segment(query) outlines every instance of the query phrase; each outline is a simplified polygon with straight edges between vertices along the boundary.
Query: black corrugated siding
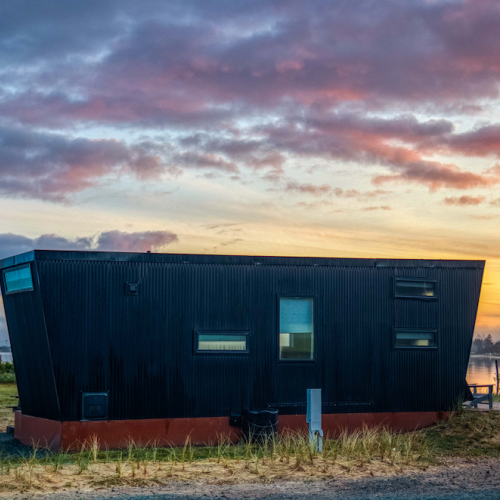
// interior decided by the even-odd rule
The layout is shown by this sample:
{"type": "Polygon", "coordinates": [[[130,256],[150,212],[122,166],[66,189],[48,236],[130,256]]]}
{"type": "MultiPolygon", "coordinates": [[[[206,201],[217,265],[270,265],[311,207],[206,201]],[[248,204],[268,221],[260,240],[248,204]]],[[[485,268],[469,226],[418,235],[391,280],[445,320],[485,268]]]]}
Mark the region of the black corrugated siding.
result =
{"type": "Polygon", "coordinates": [[[289,260],[254,258],[251,263],[230,256],[226,264],[218,257],[211,259],[201,255],[197,262],[188,256],[136,261],[124,259],[104,260],[50,260],[46,254],[38,262],[47,327],[63,420],[80,420],[80,391],[110,391],[109,419],[221,416],[249,407],[263,408],[270,404],[279,404],[281,413],[305,412],[303,405],[307,388],[322,387],[325,412],[408,411],[446,410],[455,402],[463,389],[482,276],[482,268],[428,266],[425,261],[349,261],[326,265],[309,266],[307,259],[289,260]],[[277,362],[277,295],[281,294],[315,295],[316,299],[315,363],[277,362]],[[193,333],[195,329],[250,330],[250,355],[193,355],[193,333]],[[439,351],[397,351],[392,349],[392,331],[393,327],[439,327],[439,351]],[[438,278],[439,299],[434,301],[393,298],[393,275],[438,278]],[[139,297],[125,296],[124,282],[140,282],[139,297]]]}
{"type": "Polygon", "coordinates": [[[31,266],[34,285],[34,291],[25,293],[5,294],[3,279],[0,279],[4,305],[13,357],[15,362],[16,380],[23,414],[55,420],[60,420],[59,406],[46,328],[36,263],[31,261],[31,266]]]}

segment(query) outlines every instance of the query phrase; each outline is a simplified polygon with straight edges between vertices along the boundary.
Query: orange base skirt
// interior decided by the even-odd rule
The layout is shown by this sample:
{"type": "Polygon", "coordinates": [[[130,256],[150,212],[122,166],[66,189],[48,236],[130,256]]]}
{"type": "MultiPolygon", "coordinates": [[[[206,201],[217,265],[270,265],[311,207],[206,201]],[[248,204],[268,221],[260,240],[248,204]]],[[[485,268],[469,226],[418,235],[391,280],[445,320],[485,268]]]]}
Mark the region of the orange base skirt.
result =
{"type": "MultiPolygon", "coordinates": [[[[192,445],[209,445],[217,443],[221,435],[236,443],[241,438],[241,428],[229,426],[229,417],[182,418],[102,421],[68,421],[62,422],[24,415],[19,411],[15,411],[15,436],[21,443],[56,450],[76,450],[96,439],[102,449],[126,448],[132,440],[137,446],[183,446],[189,436],[192,445]]],[[[362,413],[326,414],[322,416],[322,425],[325,436],[335,436],[344,430],[351,431],[365,427],[383,426],[393,430],[410,431],[427,427],[447,418],[447,412],[399,412],[397,413],[362,413]]],[[[278,432],[297,431],[307,432],[306,415],[279,415],[278,432]]]]}

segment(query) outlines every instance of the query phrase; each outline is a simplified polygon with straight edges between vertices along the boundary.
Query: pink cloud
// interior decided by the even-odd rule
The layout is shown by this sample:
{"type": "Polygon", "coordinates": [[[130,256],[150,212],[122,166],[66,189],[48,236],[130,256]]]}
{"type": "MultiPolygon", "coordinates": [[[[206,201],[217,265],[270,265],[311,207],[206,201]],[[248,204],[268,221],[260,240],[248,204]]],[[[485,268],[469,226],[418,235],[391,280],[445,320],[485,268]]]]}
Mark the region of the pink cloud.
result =
{"type": "Polygon", "coordinates": [[[373,178],[373,182],[376,186],[388,183],[411,183],[420,184],[426,186],[433,191],[443,188],[449,188],[462,190],[480,187],[486,187],[500,182],[500,179],[492,178],[488,176],[460,170],[459,168],[453,165],[448,165],[437,162],[422,161],[404,162],[393,162],[392,169],[396,173],[384,175],[378,175],[373,178]]]}
{"type": "Polygon", "coordinates": [[[385,205],[381,206],[373,206],[367,207],[362,210],[367,211],[371,211],[382,210],[386,211],[391,210],[393,209],[389,206],[385,205]]]}
{"type": "Polygon", "coordinates": [[[94,186],[102,177],[112,174],[131,174],[143,179],[158,177],[166,168],[156,152],[151,153],[146,145],[138,144],[130,146],[115,140],[93,140],[81,138],[74,139],[60,134],[35,132],[25,130],[0,128],[0,193],[7,195],[19,195],[58,201],[65,200],[67,195],[94,186]]]}
{"type": "Polygon", "coordinates": [[[339,197],[350,198],[355,198],[361,200],[368,198],[373,198],[386,195],[391,194],[391,191],[384,190],[380,189],[372,190],[374,191],[361,192],[357,190],[353,189],[346,190],[336,187],[333,191],[335,195],[339,197]]]}
{"type": "Polygon", "coordinates": [[[178,241],[177,235],[169,231],[155,231],[137,232],[129,233],[115,230],[106,232],[100,233],[95,240],[95,250],[104,251],[146,252],[147,250],[158,251],[163,247],[178,241]]]}
{"type": "Polygon", "coordinates": [[[485,196],[472,196],[465,195],[458,197],[448,197],[444,199],[444,204],[454,206],[475,206],[481,204],[485,200],[485,196]]]}
{"type": "Polygon", "coordinates": [[[447,145],[451,138],[455,137],[452,132],[453,126],[447,121],[432,121],[421,123],[410,117],[392,119],[361,119],[356,117],[333,114],[324,114],[321,119],[302,119],[297,124],[289,123],[277,126],[268,126],[258,130],[266,139],[268,146],[300,156],[332,158],[367,165],[381,165],[388,168],[389,173],[373,176],[373,182],[377,185],[390,182],[416,183],[429,187],[432,191],[443,188],[464,189],[490,186],[500,182],[500,177],[490,170],[480,173],[465,171],[454,164],[435,161],[426,157],[442,151],[442,144],[447,145]],[[399,144],[394,144],[394,140],[398,140],[399,144]]]}
{"type": "Polygon", "coordinates": [[[311,194],[315,196],[319,196],[327,194],[331,191],[331,187],[327,184],[319,185],[315,185],[306,183],[288,182],[286,186],[285,190],[289,192],[297,192],[302,193],[311,194]]]}
{"type": "Polygon", "coordinates": [[[239,169],[235,163],[212,153],[181,152],[163,142],[142,141],[131,144],[116,140],[102,139],[73,138],[59,133],[37,132],[25,129],[0,127],[0,194],[7,196],[21,196],[54,201],[68,201],[71,195],[85,189],[98,186],[102,179],[108,176],[132,175],[141,181],[159,179],[162,174],[178,174],[184,169],[205,169],[226,173],[237,173],[239,169]]]}

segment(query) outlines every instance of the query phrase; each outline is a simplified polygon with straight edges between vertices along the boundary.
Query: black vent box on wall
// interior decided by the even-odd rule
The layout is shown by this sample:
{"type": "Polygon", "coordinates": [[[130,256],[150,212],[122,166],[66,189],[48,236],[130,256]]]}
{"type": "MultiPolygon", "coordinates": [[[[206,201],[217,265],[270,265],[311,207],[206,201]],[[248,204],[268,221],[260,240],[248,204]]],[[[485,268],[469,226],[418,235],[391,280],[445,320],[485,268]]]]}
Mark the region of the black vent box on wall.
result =
{"type": "Polygon", "coordinates": [[[108,392],[84,392],[82,395],[82,420],[106,420],[108,417],[108,392]]]}

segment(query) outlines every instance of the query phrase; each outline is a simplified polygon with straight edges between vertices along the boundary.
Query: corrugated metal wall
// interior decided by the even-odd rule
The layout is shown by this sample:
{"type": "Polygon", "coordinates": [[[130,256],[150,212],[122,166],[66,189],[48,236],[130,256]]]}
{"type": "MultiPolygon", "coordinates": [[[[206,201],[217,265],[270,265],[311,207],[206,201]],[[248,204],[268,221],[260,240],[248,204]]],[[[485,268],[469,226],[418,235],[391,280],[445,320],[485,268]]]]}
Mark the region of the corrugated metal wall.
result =
{"type": "Polygon", "coordinates": [[[1,280],[2,292],[12,352],[15,364],[16,379],[23,413],[27,415],[36,416],[48,419],[57,420],[61,418],[45,323],[36,263],[31,261],[31,266],[35,291],[26,293],[6,294],[2,278],[1,280]]]}
{"type": "Polygon", "coordinates": [[[450,409],[463,389],[483,270],[477,263],[455,262],[436,267],[425,261],[381,261],[369,260],[261,258],[157,255],[81,254],[38,252],[38,264],[46,324],[63,420],[81,420],[81,391],[110,391],[109,419],[221,416],[247,408],[264,408],[268,405],[279,405],[281,413],[304,413],[307,388],[323,388],[324,412],[429,411],[450,409]],[[279,294],[315,295],[315,362],[278,362],[278,298],[279,294]],[[193,330],[250,330],[250,355],[193,355],[193,330]],[[437,351],[409,351],[392,349],[393,327],[438,327],[439,347],[437,351]],[[438,300],[393,299],[393,276],[435,277],[438,281],[438,300]],[[124,293],[125,282],[139,282],[139,296],[128,296],[124,293]]]}

